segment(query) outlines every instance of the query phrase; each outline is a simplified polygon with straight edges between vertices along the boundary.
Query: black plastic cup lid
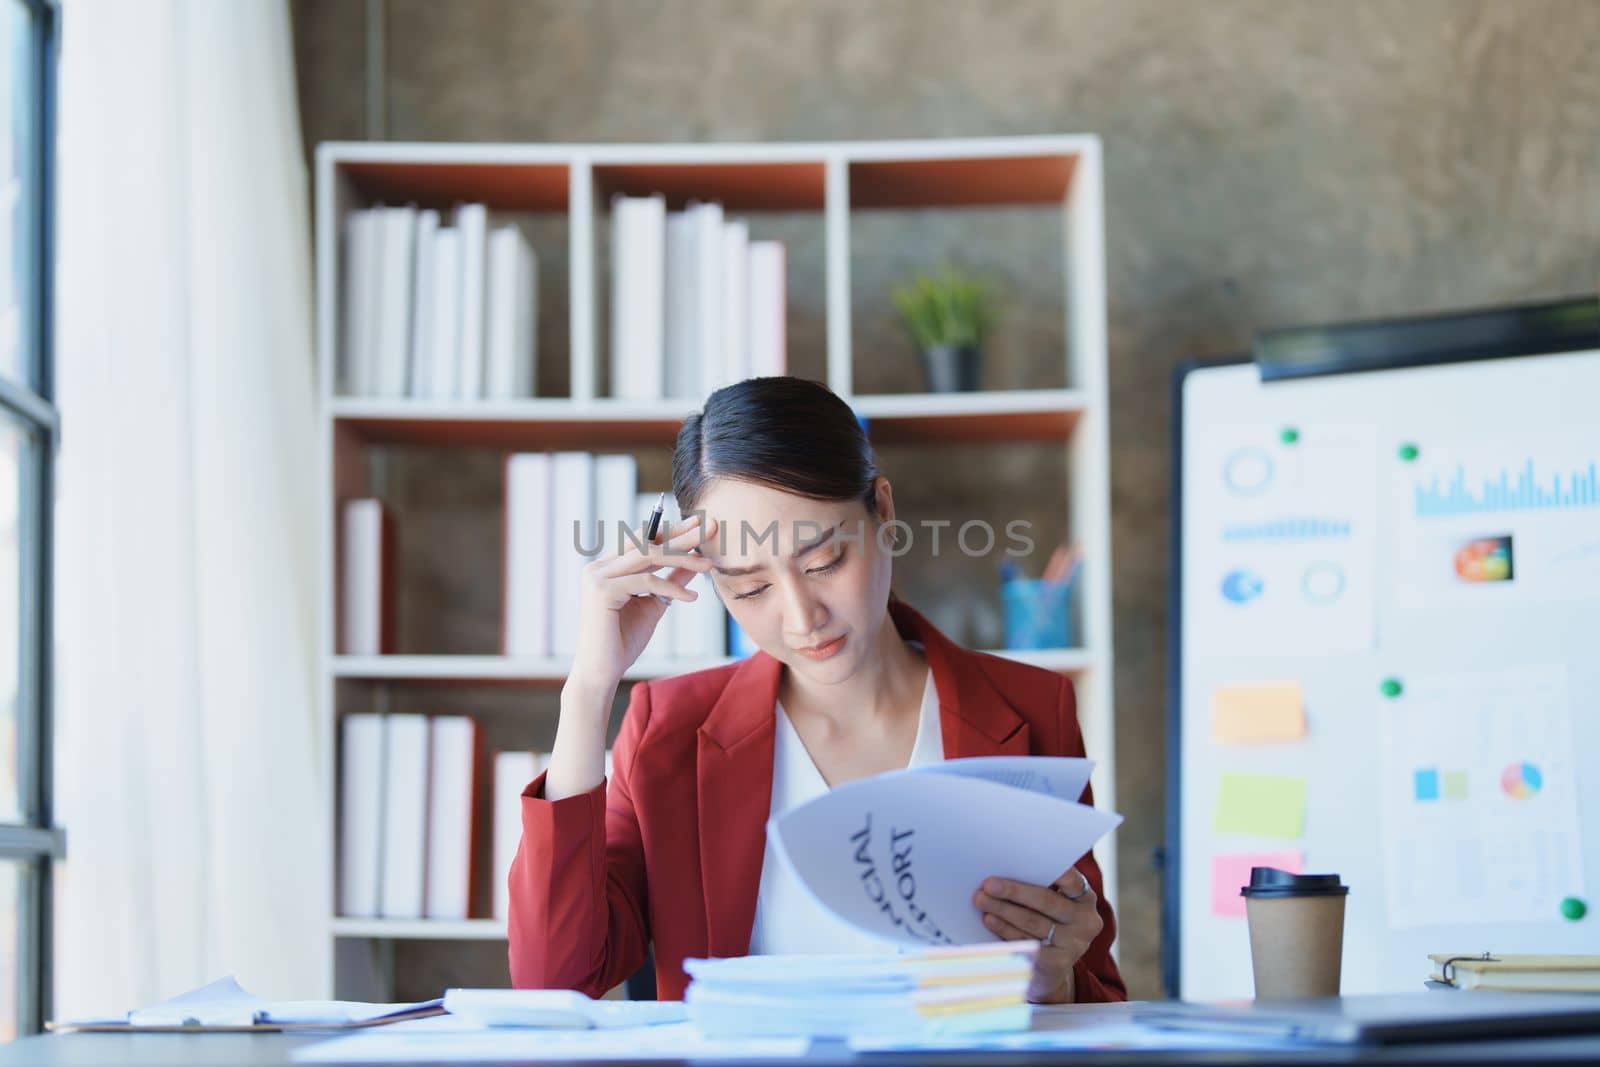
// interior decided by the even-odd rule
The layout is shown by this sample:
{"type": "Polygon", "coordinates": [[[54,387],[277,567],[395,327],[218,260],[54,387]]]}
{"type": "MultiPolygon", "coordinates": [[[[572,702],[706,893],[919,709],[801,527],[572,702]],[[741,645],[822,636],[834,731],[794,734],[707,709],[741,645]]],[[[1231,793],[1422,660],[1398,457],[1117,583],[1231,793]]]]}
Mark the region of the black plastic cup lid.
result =
{"type": "Polygon", "coordinates": [[[1338,874],[1312,874],[1298,875],[1281,869],[1269,867],[1252,867],[1249,885],[1241,888],[1240,895],[1249,898],[1281,898],[1319,896],[1343,896],[1348,894],[1349,887],[1342,884],[1338,874]]]}

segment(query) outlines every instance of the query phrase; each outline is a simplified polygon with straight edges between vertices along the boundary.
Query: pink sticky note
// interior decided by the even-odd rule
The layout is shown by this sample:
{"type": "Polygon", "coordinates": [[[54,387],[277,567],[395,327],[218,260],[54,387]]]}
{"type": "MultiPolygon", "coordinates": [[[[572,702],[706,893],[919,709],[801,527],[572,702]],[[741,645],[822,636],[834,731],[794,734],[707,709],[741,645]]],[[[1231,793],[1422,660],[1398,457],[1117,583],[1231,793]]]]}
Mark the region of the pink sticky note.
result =
{"type": "Polygon", "coordinates": [[[1274,867],[1298,874],[1304,872],[1304,856],[1298,852],[1277,852],[1217,855],[1213,859],[1212,892],[1212,912],[1219,917],[1245,917],[1245,900],[1240,894],[1241,888],[1249,884],[1251,868],[1257,866],[1274,867]]]}

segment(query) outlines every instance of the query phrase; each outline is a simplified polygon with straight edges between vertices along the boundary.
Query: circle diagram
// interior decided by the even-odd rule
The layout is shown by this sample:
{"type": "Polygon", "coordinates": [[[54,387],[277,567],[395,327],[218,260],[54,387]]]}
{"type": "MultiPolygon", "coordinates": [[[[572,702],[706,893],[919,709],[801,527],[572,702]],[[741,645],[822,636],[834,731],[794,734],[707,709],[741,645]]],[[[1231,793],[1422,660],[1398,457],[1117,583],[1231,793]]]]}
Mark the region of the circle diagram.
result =
{"type": "Polygon", "coordinates": [[[1529,799],[1539,793],[1542,787],[1542,775],[1536,765],[1526,761],[1521,761],[1507,766],[1501,776],[1502,789],[1509,797],[1519,800],[1529,799]]]}
{"type": "Polygon", "coordinates": [[[1230,454],[1224,462],[1223,479],[1228,489],[1236,494],[1246,496],[1258,496],[1271,485],[1274,471],[1272,459],[1266,450],[1258,447],[1248,447],[1239,449],[1230,454]]]}
{"type": "Polygon", "coordinates": [[[1235,604],[1245,604],[1259,597],[1264,590],[1264,581],[1257,575],[1245,569],[1236,569],[1228,573],[1224,578],[1221,585],[1221,592],[1225,599],[1235,604]]]}
{"type": "Polygon", "coordinates": [[[1344,592],[1346,584],[1345,572],[1338,564],[1328,561],[1319,561],[1309,565],[1302,574],[1301,583],[1302,591],[1307,600],[1315,604],[1329,604],[1338,600],[1344,592]]]}

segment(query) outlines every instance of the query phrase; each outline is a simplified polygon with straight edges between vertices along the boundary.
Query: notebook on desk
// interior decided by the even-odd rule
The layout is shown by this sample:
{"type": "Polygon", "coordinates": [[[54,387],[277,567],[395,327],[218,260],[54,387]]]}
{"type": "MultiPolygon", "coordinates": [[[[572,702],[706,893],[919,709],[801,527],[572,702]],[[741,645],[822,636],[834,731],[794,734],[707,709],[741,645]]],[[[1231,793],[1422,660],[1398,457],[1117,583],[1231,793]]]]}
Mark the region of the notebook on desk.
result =
{"type": "Polygon", "coordinates": [[[1137,1015],[1140,1023],[1160,1028],[1275,1037],[1324,1044],[1392,1044],[1421,1041],[1524,1037],[1600,1031],[1600,999],[1579,995],[1486,992],[1468,997],[1422,992],[1257,1002],[1152,1004],[1137,1015]]]}
{"type": "Polygon", "coordinates": [[[1504,954],[1503,955],[1430,954],[1429,958],[1435,966],[1429,985],[1458,989],[1526,992],[1600,993],[1600,956],[1560,954],[1548,955],[1504,954]]]}

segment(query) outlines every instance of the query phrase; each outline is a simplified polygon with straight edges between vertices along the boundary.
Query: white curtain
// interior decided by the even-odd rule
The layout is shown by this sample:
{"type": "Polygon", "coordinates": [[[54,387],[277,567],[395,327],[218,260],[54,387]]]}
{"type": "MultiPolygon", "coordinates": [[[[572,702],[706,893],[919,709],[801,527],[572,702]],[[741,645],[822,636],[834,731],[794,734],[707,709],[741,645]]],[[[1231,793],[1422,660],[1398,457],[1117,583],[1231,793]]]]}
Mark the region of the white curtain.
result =
{"type": "Polygon", "coordinates": [[[324,755],[315,722],[316,464],[307,175],[299,138],[289,19],[285,0],[66,0],[60,72],[57,359],[63,425],[58,509],[56,814],[69,839],[57,900],[57,1017],[124,1011],[229,973],[263,996],[327,996],[328,819],[322,808],[324,755]]]}

